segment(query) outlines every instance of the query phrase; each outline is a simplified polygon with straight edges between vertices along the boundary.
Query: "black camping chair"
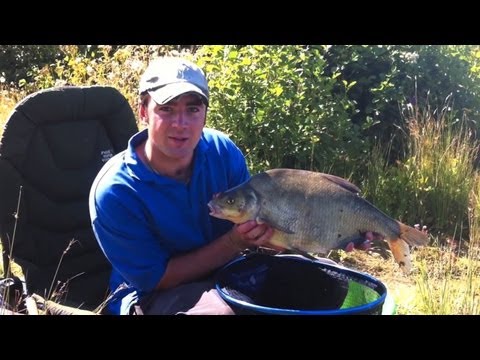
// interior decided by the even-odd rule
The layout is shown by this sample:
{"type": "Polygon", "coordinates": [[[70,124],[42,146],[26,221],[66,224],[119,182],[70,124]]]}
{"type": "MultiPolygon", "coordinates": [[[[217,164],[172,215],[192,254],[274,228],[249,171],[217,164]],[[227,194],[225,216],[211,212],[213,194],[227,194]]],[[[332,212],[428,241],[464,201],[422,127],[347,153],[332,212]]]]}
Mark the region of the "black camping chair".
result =
{"type": "Polygon", "coordinates": [[[97,243],[91,228],[88,206],[88,197],[91,184],[103,164],[111,157],[126,148],[128,140],[138,130],[134,114],[125,97],[115,88],[103,86],[92,86],[86,87],[68,86],[39,91],[28,96],[17,104],[6,123],[0,146],[0,232],[4,253],[4,267],[8,267],[9,259],[6,255],[12,252],[14,261],[22,267],[28,291],[50,299],[55,291],[57,296],[54,300],[70,306],[77,306],[91,311],[107,298],[110,266],[97,243]]]}

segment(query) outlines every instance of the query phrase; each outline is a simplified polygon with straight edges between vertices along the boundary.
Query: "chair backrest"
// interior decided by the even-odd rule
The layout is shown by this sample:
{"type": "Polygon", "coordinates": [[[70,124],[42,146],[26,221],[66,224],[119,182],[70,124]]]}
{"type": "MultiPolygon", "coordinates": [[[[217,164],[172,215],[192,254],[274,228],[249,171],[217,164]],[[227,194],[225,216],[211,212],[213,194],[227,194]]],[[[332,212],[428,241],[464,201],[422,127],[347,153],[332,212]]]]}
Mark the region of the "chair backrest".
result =
{"type": "Polygon", "coordinates": [[[17,104],[6,123],[0,145],[0,231],[4,251],[12,251],[14,261],[22,267],[29,291],[44,296],[52,295],[51,289],[58,291],[56,301],[92,310],[107,297],[108,281],[111,269],[98,244],[91,228],[88,206],[88,198],[90,187],[98,171],[109,158],[126,148],[128,140],[138,130],[134,114],[125,97],[115,88],[103,86],[69,86],[39,91],[28,96],[17,104]]]}

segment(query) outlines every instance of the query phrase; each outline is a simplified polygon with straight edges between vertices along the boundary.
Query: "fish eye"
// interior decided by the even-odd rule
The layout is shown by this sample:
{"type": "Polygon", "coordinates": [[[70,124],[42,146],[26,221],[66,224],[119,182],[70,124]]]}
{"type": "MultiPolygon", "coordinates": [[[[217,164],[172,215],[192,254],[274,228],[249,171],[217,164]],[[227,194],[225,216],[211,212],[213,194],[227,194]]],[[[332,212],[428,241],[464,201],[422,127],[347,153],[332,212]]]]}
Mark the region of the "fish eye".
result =
{"type": "Polygon", "coordinates": [[[235,203],[235,199],[231,198],[227,199],[226,203],[230,205],[231,205],[235,203]]]}

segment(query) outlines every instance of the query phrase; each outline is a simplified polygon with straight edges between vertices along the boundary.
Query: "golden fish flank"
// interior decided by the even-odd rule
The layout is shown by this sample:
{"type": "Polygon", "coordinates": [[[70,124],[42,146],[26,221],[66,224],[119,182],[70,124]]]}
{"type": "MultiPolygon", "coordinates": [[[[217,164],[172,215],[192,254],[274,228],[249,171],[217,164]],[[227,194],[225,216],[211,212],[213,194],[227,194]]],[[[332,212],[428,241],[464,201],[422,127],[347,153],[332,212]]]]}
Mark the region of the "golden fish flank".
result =
{"type": "Polygon", "coordinates": [[[358,238],[362,232],[372,231],[383,235],[388,243],[394,257],[404,272],[408,273],[411,269],[410,246],[424,246],[428,241],[427,235],[390,217],[357,194],[361,191],[355,185],[342,178],[327,174],[302,170],[288,169],[273,169],[255,175],[243,184],[216,195],[209,203],[210,215],[237,223],[255,219],[260,223],[268,223],[276,230],[270,242],[274,245],[302,252],[326,253],[331,249],[344,247],[349,242],[358,238]]]}

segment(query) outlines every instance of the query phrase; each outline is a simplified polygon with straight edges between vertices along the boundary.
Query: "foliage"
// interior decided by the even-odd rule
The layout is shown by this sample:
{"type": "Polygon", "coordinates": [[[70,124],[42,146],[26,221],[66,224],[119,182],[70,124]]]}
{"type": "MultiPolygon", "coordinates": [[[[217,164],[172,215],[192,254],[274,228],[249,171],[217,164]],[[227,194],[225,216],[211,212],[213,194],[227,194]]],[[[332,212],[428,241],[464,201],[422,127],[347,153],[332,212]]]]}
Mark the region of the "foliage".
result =
{"type": "MultiPolygon", "coordinates": [[[[480,106],[477,95],[480,73],[480,52],[478,46],[360,46],[201,46],[193,57],[206,72],[210,82],[211,100],[208,124],[230,134],[243,150],[253,173],[269,168],[278,167],[302,168],[328,172],[347,177],[364,186],[365,193],[382,209],[405,222],[423,222],[441,231],[454,232],[461,228],[467,229],[467,202],[469,182],[464,180],[471,172],[470,163],[477,151],[461,142],[477,135],[475,120],[480,106]],[[437,120],[437,128],[428,128],[427,116],[437,120]],[[448,97],[448,103],[439,103],[440,96],[448,97]],[[455,138],[462,127],[462,139],[455,138]],[[444,140],[435,141],[439,135],[444,140]]],[[[60,52],[61,57],[44,66],[32,66],[31,76],[34,81],[20,80],[22,94],[49,87],[67,84],[78,85],[102,84],[115,86],[126,96],[132,107],[136,108],[138,79],[151,57],[180,51],[185,56],[190,56],[189,50],[196,50],[187,46],[45,46],[44,55],[60,52]]],[[[7,113],[12,106],[12,97],[2,96],[2,112],[7,113]]],[[[12,45],[12,49],[24,49],[23,57],[33,59],[24,47],[12,45]]]]}
{"type": "Polygon", "coordinates": [[[359,135],[360,129],[350,122],[351,106],[345,95],[353,84],[343,83],[344,93],[334,96],[332,90],[337,81],[334,76],[322,75],[325,63],[320,47],[294,46],[204,46],[195,53],[197,63],[206,70],[211,92],[211,106],[208,124],[229,133],[245,153],[251,170],[255,172],[268,168],[281,167],[299,168],[328,171],[343,175],[349,175],[367,150],[367,141],[359,135]]]}
{"type": "MultiPolygon", "coordinates": [[[[452,95],[452,104],[455,111],[452,115],[452,119],[465,117],[472,121],[480,121],[479,77],[480,73],[479,61],[480,55],[480,47],[464,46],[387,45],[369,46],[356,45],[351,46],[337,45],[327,48],[325,55],[327,63],[325,74],[336,74],[349,83],[356,82],[346,96],[355,103],[355,114],[352,119],[353,123],[371,125],[366,133],[372,140],[379,140],[381,144],[390,146],[389,159],[390,164],[404,156],[406,124],[401,115],[409,104],[423,108],[427,99],[433,109],[441,109],[444,99],[452,95]]],[[[338,86],[335,91],[340,93],[344,90],[338,86]]]]}
{"type": "Polygon", "coordinates": [[[86,52],[82,52],[80,47],[75,45],[60,46],[63,56],[53,64],[47,65],[34,72],[34,83],[20,82],[27,93],[54,86],[71,85],[106,85],[116,87],[128,100],[133,109],[137,108],[138,90],[138,81],[149,61],[154,57],[166,54],[174,54],[180,51],[187,51],[184,46],[169,46],[157,45],[153,46],[141,45],[116,46],[100,45],[93,47],[87,46],[86,52]]]}
{"type": "Polygon", "coordinates": [[[20,79],[24,79],[28,81],[32,80],[31,76],[33,71],[53,62],[62,56],[61,51],[58,45],[0,45],[0,75],[2,78],[4,83],[11,85],[16,85],[20,79]]]}

